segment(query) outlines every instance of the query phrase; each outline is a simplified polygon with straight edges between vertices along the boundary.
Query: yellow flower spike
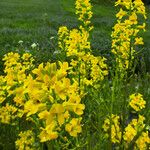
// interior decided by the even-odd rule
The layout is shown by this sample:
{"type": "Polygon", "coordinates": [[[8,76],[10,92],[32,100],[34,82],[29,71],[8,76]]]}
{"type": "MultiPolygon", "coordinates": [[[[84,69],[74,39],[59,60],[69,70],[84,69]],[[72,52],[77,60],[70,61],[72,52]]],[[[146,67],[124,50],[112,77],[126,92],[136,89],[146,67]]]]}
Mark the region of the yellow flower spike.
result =
{"type": "Polygon", "coordinates": [[[91,10],[92,8],[92,4],[91,6],[90,0],[76,0],[76,5],[75,3],[76,7],[76,14],[80,15],[79,16],[79,18],[77,18],[85,24],[83,25],[87,25],[86,26],[90,24],[91,23],[90,19],[91,19],[93,14],[91,10]]]}
{"type": "Polygon", "coordinates": [[[110,117],[109,117],[104,120],[103,129],[105,133],[105,136],[106,138],[110,137],[107,135],[110,134],[110,129],[111,131],[111,139],[112,143],[120,143],[122,135],[122,132],[120,127],[120,123],[119,121],[120,117],[116,115],[112,114],[110,119],[110,117]]]}
{"type": "Polygon", "coordinates": [[[133,127],[131,126],[133,125],[129,125],[125,128],[125,132],[123,137],[126,142],[129,143],[131,142],[137,133],[136,129],[133,127]]]}
{"type": "Polygon", "coordinates": [[[12,123],[14,119],[17,118],[17,113],[18,109],[14,106],[7,103],[6,105],[0,108],[0,122],[7,124],[11,123],[11,121],[12,123]]]}
{"type": "Polygon", "coordinates": [[[120,5],[121,7],[120,11],[116,14],[117,19],[118,19],[116,24],[113,29],[115,30],[112,33],[112,52],[115,56],[116,58],[117,66],[116,66],[121,73],[122,78],[126,73],[126,70],[132,65],[135,53],[135,51],[136,45],[143,44],[144,44],[141,37],[137,38],[138,34],[140,31],[141,30],[145,31],[145,23],[142,24],[144,25],[140,25],[138,17],[141,16],[146,19],[146,14],[144,4],[141,0],[133,0],[135,1],[129,0],[118,0],[115,4],[116,6],[120,5]],[[133,41],[135,41],[135,42],[131,42],[133,41]]]}
{"type": "Polygon", "coordinates": [[[66,26],[63,26],[59,28],[58,33],[58,37],[59,37],[58,41],[58,45],[60,49],[65,50],[65,45],[67,38],[68,40],[69,31],[66,26]]]}

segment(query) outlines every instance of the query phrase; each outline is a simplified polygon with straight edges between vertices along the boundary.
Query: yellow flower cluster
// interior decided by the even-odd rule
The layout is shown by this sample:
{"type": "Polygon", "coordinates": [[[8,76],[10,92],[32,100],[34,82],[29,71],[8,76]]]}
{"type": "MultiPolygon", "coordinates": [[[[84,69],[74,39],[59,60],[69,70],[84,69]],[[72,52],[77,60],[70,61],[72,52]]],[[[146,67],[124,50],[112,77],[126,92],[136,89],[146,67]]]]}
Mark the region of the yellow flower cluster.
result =
{"type": "Polygon", "coordinates": [[[17,139],[15,143],[17,148],[19,149],[17,150],[37,150],[37,148],[34,148],[33,145],[35,141],[33,132],[30,130],[26,130],[28,131],[21,132],[19,133],[19,137],[21,138],[17,139]]]}
{"type": "Polygon", "coordinates": [[[15,119],[19,117],[19,118],[23,116],[23,111],[21,107],[17,107],[20,106],[22,106],[24,103],[25,95],[23,87],[24,81],[26,78],[29,70],[34,66],[33,63],[34,59],[31,56],[31,54],[26,53],[22,55],[22,58],[18,53],[14,53],[12,52],[5,55],[6,56],[2,59],[5,61],[4,65],[6,66],[4,70],[5,76],[2,76],[0,77],[2,82],[1,81],[0,88],[0,121],[3,123],[14,123],[15,119]],[[14,97],[13,99],[12,101],[12,97],[14,97]],[[9,101],[9,105],[8,103],[9,101]]]}
{"type": "Polygon", "coordinates": [[[120,126],[120,120],[119,122],[120,117],[116,115],[112,114],[112,117],[107,118],[104,120],[103,129],[105,133],[105,138],[109,138],[109,135],[111,135],[111,142],[113,143],[120,144],[122,136],[123,136],[124,144],[127,149],[129,145],[132,142],[136,136],[138,136],[135,142],[136,143],[135,148],[135,149],[146,150],[147,147],[150,142],[150,138],[148,132],[149,131],[144,131],[145,125],[144,123],[145,117],[141,115],[136,119],[132,119],[132,120],[127,126],[124,130],[123,135],[122,134],[122,130],[120,126]]]}
{"type": "Polygon", "coordinates": [[[119,0],[116,2],[116,6],[120,5],[123,8],[120,8],[120,11],[116,14],[117,20],[118,18],[117,22],[113,28],[114,30],[112,33],[112,53],[115,55],[117,64],[118,64],[118,68],[121,70],[128,69],[132,63],[132,61],[134,58],[135,50],[137,45],[144,45],[143,38],[138,35],[141,30],[145,31],[145,23],[141,24],[139,20],[138,21],[138,16],[143,16],[146,20],[146,14],[144,5],[142,1],[143,0],[133,0],[135,1],[129,0],[119,0]]]}
{"type": "Polygon", "coordinates": [[[60,48],[64,51],[66,52],[67,57],[72,56],[74,56],[81,57],[85,55],[85,51],[89,51],[90,49],[90,42],[88,41],[89,35],[88,31],[86,31],[81,25],[80,28],[82,30],[74,29],[73,29],[69,31],[66,26],[65,28],[64,26],[62,27],[60,27],[58,33],[59,39],[59,43],[58,43],[60,48]]]}
{"type": "Polygon", "coordinates": [[[12,123],[17,117],[22,118],[20,117],[25,116],[27,121],[29,120],[35,123],[35,127],[38,124],[37,128],[40,132],[39,137],[42,143],[50,140],[55,139],[59,136],[59,133],[66,130],[71,136],[75,136],[82,131],[80,123],[82,119],[81,116],[85,108],[84,104],[81,104],[81,97],[77,83],[67,78],[69,67],[67,62],[50,63],[48,62],[44,65],[42,62],[38,67],[33,69],[33,59],[30,54],[26,53],[21,56],[19,54],[10,52],[6,55],[3,60],[5,61],[5,76],[1,76],[2,82],[0,87],[1,91],[0,98],[1,96],[0,111],[0,121],[3,123],[12,123]],[[12,99],[9,101],[8,105],[8,99],[12,99]]]}
{"type": "Polygon", "coordinates": [[[65,27],[61,27],[58,32],[59,38],[59,46],[61,49],[61,50],[65,52],[67,57],[71,59],[70,61],[71,61],[70,65],[72,66],[72,70],[70,73],[74,74],[78,79],[80,75],[80,85],[93,85],[98,82],[103,80],[104,78],[108,73],[107,69],[107,65],[105,63],[105,58],[98,56],[100,57],[97,57],[91,54],[91,50],[90,43],[88,40],[89,36],[89,32],[87,31],[82,27],[79,28],[82,30],[73,29],[70,31],[65,27]],[[64,36],[65,34],[65,38],[64,36]]]}
{"type": "Polygon", "coordinates": [[[79,29],[74,29],[70,30],[66,27],[64,26],[59,28],[58,34],[59,38],[58,46],[62,50],[60,51],[66,55],[67,59],[69,58],[70,64],[72,68],[70,71],[70,73],[78,83],[81,89],[83,89],[85,85],[89,85],[97,87],[99,82],[103,80],[106,75],[108,74],[106,62],[105,64],[105,58],[99,56],[97,57],[91,54],[91,44],[89,40],[90,33],[89,32],[91,29],[91,27],[87,26],[88,25],[90,24],[90,20],[92,16],[90,0],[77,0],[76,2],[76,6],[77,14],[79,14],[80,18],[79,20],[83,21],[84,25],[86,24],[86,26],[80,26],[79,29]],[[85,21],[87,17],[88,21],[85,21]]]}
{"type": "Polygon", "coordinates": [[[80,15],[79,16],[78,20],[79,19],[82,23],[83,22],[84,25],[86,26],[90,24],[91,23],[90,19],[91,20],[93,13],[91,10],[92,8],[92,4],[91,6],[90,0],[76,0],[75,6],[76,4],[76,14],[80,15]]]}
{"type": "Polygon", "coordinates": [[[139,115],[138,119],[132,119],[132,120],[127,126],[125,129],[123,137],[126,143],[127,142],[129,144],[137,134],[141,132],[144,128],[145,126],[144,122],[145,118],[144,116],[139,115]]]}
{"type": "Polygon", "coordinates": [[[58,38],[59,42],[58,40],[58,45],[61,50],[66,51],[66,44],[68,39],[69,31],[66,26],[61,26],[63,27],[59,27],[58,34],[58,36],[59,40],[58,38]]]}
{"type": "MultiPolygon", "coordinates": [[[[23,82],[26,77],[26,72],[27,74],[28,70],[32,69],[34,65],[33,66],[33,62],[34,60],[32,56],[31,58],[31,54],[27,53],[24,53],[22,57],[17,53],[15,53],[11,52],[4,56],[3,61],[5,61],[4,66],[5,64],[5,68],[4,72],[8,75],[5,77],[7,86],[9,89],[12,86],[16,86],[14,85],[21,84],[23,82]]],[[[9,91],[9,94],[11,94],[11,88],[9,91]]]]}
{"type": "Polygon", "coordinates": [[[104,121],[103,128],[106,134],[105,135],[108,139],[109,135],[110,133],[111,135],[111,142],[114,143],[120,143],[121,139],[122,131],[121,133],[120,123],[119,119],[120,121],[120,117],[116,115],[112,114],[111,117],[110,119],[110,117],[105,119],[104,121]]]}
{"type": "MultiPolygon", "coordinates": [[[[118,144],[123,144],[126,149],[128,149],[130,144],[133,142],[134,146],[133,146],[135,150],[138,149],[142,150],[146,150],[147,149],[149,144],[150,144],[150,137],[148,131],[147,127],[146,129],[146,124],[144,123],[145,119],[145,117],[141,115],[140,114],[137,118],[133,118],[123,129],[121,126],[121,122],[122,122],[121,118],[117,115],[112,114],[111,117],[106,118],[102,127],[105,133],[105,138],[107,138],[111,137],[111,142],[120,145],[118,144]]],[[[132,94],[132,96],[135,96],[135,94],[132,94]]],[[[139,97],[140,95],[140,99],[141,98],[141,94],[140,93],[139,97]]],[[[145,107],[146,106],[142,107],[145,108],[145,107]]]]}
{"type": "Polygon", "coordinates": [[[145,125],[144,123],[145,117],[141,115],[138,115],[140,116],[136,119],[133,119],[128,125],[125,129],[123,138],[124,138],[126,148],[128,148],[128,146],[137,135],[139,137],[136,139],[134,149],[137,150],[137,149],[140,150],[147,150],[148,146],[150,143],[150,137],[148,133],[148,131],[144,131],[145,125]]]}
{"type": "Polygon", "coordinates": [[[143,131],[141,135],[136,141],[136,143],[135,150],[147,150],[149,148],[148,145],[149,143],[150,145],[150,139],[148,131],[144,132],[143,131]]]}
{"type": "Polygon", "coordinates": [[[129,106],[130,105],[135,111],[139,111],[144,108],[145,108],[146,102],[143,98],[143,96],[139,93],[135,94],[130,95],[129,99],[130,98],[129,106]]]}
{"type": "Polygon", "coordinates": [[[11,105],[7,104],[5,105],[7,106],[2,106],[0,109],[0,122],[8,124],[12,121],[11,120],[15,119],[17,117],[16,112],[17,112],[17,108],[11,105]]]}

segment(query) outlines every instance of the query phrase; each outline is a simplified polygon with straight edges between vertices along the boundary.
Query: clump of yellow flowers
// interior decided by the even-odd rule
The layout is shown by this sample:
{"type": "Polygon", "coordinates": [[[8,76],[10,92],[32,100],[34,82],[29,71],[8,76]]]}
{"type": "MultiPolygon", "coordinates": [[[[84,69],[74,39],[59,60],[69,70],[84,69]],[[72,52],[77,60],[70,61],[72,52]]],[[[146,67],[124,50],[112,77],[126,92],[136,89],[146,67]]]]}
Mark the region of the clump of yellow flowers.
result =
{"type": "Polygon", "coordinates": [[[34,133],[30,130],[26,130],[28,131],[21,132],[19,133],[19,137],[21,138],[17,139],[15,143],[16,143],[16,148],[17,146],[18,150],[36,150],[39,148],[34,148],[33,144],[35,141],[34,137],[34,133]]]}
{"type": "Polygon", "coordinates": [[[105,136],[107,138],[109,137],[109,133],[111,133],[111,139],[112,143],[120,143],[121,139],[122,131],[121,133],[120,122],[120,117],[116,115],[112,114],[111,117],[109,117],[104,120],[103,128],[106,133],[105,136]]]}
{"type": "Polygon", "coordinates": [[[135,111],[139,111],[144,108],[145,108],[146,102],[143,98],[142,94],[138,93],[136,94],[134,94],[130,95],[130,100],[129,104],[135,111]]]}
{"type": "Polygon", "coordinates": [[[112,38],[112,52],[115,56],[117,65],[117,68],[121,71],[129,69],[131,69],[132,63],[133,60],[136,53],[136,46],[138,45],[142,45],[144,44],[143,39],[139,34],[142,30],[145,31],[145,23],[140,23],[142,22],[138,19],[142,16],[146,19],[146,15],[144,3],[143,4],[142,0],[117,0],[115,4],[115,6],[121,6],[120,10],[119,11],[116,15],[117,19],[118,19],[117,22],[113,28],[113,31],[111,36],[112,38]]]}
{"type": "Polygon", "coordinates": [[[106,58],[99,56],[98,57],[94,56],[91,52],[91,44],[89,40],[90,32],[91,31],[93,27],[89,24],[91,24],[90,18],[91,20],[92,14],[93,14],[91,10],[92,8],[90,1],[91,0],[77,0],[75,6],[76,4],[76,14],[79,16],[78,19],[83,24],[79,26],[79,29],[74,29],[70,30],[66,27],[64,26],[59,28],[58,34],[59,38],[59,40],[58,44],[60,49],[62,53],[64,53],[67,58],[70,62],[70,64],[72,68],[70,72],[71,75],[75,77],[73,78],[78,82],[80,89],[84,89],[85,86],[89,86],[99,87],[98,83],[104,79],[104,78],[108,73],[107,66],[105,62],[106,58]]]}
{"type": "MultiPolygon", "coordinates": [[[[11,53],[6,54],[3,60],[5,61],[5,75],[1,77],[2,83],[1,81],[0,106],[0,121],[3,123],[17,125],[17,119],[22,118],[20,119],[26,118],[26,120],[32,122],[39,134],[38,137],[40,142],[44,142],[58,138],[60,134],[62,137],[65,130],[71,136],[76,137],[82,130],[81,125],[82,115],[85,108],[85,105],[80,102],[82,97],[79,91],[78,84],[72,80],[67,77],[70,68],[67,62],[50,63],[48,62],[45,64],[41,64],[36,68],[33,64],[33,57],[28,53],[24,53],[22,56],[17,53],[11,53]]],[[[16,140],[16,145],[20,150],[24,147],[28,147],[28,144],[23,134],[29,135],[30,132],[19,133],[20,139],[16,140]]],[[[30,140],[31,143],[34,140],[30,140]]]]}
{"type": "Polygon", "coordinates": [[[91,22],[90,18],[91,20],[93,13],[91,10],[92,6],[92,4],[91,6],[90,0],[76,0],[76,14],[80,16],[79,17],[78,19],[84,23],[84,25],[89,25],[91,22]]]}
{"type": "MultiPolygon", "coordinates": [[[[103,129],[105,133],[105,138],[109,138],[110,135],[111,139],[111,142],[114,144],[118,144],[118,148],[121,145],[123,145],[126,149],[131,148],[143,150],[145,150],[147,149],[149,144],[150,144],[150,137],[148,131],[147,127],[146,129],[146,124],[144,123],[145,119],[145,117],[144,116],[139,114],[137,118],[133,118],[124,128],[121,126],[122,120],[120,116],[112,114],[112,116],[107,118],[104,120],[103,129]]],[[[143,100],[142,95],[138,93],[137,95],[135,94],[130,95],[130,99],[135,98],[135,97],[142,101],[143,104],[144,102],[144,106],[139,109],[139,101],[134,101],[133,109],[134,108],[138,113],[141,109],[145,108],[145,104],[146,104],[145,100],[143,100]]],[[[129,101],[129,105],[132,101],[132,99],[130,103],[129,101]]],[[[126,122],[128,122],[127,120],[126,122]]],[[[131,106],[132,108],[132,105],[131,106]]]]}

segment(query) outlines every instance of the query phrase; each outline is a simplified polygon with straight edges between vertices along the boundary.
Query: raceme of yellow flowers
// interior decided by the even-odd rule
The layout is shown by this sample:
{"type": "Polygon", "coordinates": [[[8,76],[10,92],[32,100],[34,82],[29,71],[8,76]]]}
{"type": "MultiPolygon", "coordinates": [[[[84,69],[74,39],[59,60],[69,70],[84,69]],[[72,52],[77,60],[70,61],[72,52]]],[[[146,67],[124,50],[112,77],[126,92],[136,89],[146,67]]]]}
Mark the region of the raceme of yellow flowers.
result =
{"type": "Polygon", "coordinates": [[[85,26],[88,26],[91,22],[91,20],[93,13],[91,10],[92,6],[90,2],[90,0],[76,0],[76,4],[75,2],[76,8],[76,14],[80,16],[79,17],[78,20],[82,22],[85,26]]]}
{"type": "Polygon", "coordinates": [[[89,0],[77,0],[76,3],[76,12],[79,16],[78,20],[82,21],[83,25],[79,25],[79,29],[74,29],[70,30],[66,27],[64,26],[59,28],[58,34],[59,40],[58,44],[61,51],[61,52],[65,54],[67,58],[69,58],[71,63],[70,64],[72,68],[71,72],[70,70],[70,75],[74,76],[80,87],[80,89],[84,89],[84,85],[89,86],[98,87],[99,82],[103,80],[104,78],[108,73],[107,66],[105,62],[106,58],[98,56],[99,57],[92,55],[91,50],[91,44],[89,40],[90,33],[88,32],[92,30],[92,26],[90,26],[90,20],[92,16],[92,12],[91,9],[92,7],[89,0]]]}
{"type": "MultiPolygon", "coordinates": [[[[109,138],[110,134],[111,136],[111,141],[112,143],[121,144],[119,143],[124,142],[122,144],[126,147],[124,148],[129,148],[129,146],[135,139],[134,145],[134,149],[145,150],[147,149],[149,144],[150,144],[150,137],[148,131],[147,127],[146,129],[146,124],[144,123],[145,119],[145,117],[144,116],[139,114],[137,118],[134,118],[130,121],[126,121],[129,122],[124,129],[122,129],[121,124],[121,116],[116,115],[112,114],[111,117],[109,117],[104,120],[103,129],[105,133],[105,138],[109,138]],[[123,138],[123,141],[122,140],[123,138]]],[[[129,96],[130,100],[129,105],[134,111],[138,112],[144,108],[145,108],[146,102],[140,93],[136,93],[138,94],[133,94],[129,96]]],[[[133,146],[132,147],[133,149],[133,146]]]]}
{"type": "Polygon", "coordinates": [[[136,46],[139,45],[144,45],[143,38],[139,35],[142,30],[145,31],[145,23],[141,23],[140,19],[139,19],[142,15],[146,20],[146,16],[145,7],[142,1],[143,0],[133,0],[135,1],[129,0],[117,0],[117,2],[116,1],[115,6],[119,6],[121,7],[119,12],[116,14],[117,20],[118,18],[117,22],[113,28],[112,37],[112,52],[115,56],[118,69],[122,70],[126,70],[131,67],[136,51],[136,46]]]}
{"type": "Polygon", "coordinates": [[[121,131],[120,127],[120,123],[119,119],[120,121],[120,117],[116,115],[112,114],[111,117],[106,118],[104,121],[103,127],[105,134],[105,138],[108,138],[109,136],[110,131],[111,133],[111,139],[112,143],[120,143],[121,139],[122,132],[121,131]],[[111,126],[111,130],[110,128],[111,126]]]}

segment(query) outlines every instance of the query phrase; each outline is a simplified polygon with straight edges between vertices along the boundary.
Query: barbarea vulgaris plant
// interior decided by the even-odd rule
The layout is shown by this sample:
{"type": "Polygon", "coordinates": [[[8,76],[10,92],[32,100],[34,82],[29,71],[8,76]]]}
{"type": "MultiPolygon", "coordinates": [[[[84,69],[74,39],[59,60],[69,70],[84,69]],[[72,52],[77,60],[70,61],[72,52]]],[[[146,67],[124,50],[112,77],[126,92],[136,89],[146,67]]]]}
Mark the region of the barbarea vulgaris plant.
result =
{"type": "Polygon", "coordinates": [[[141,30],[142,31],[145,31],[145,28],[146,24],[141,22],[140,18],[142,17],[145,19],[147,18],[146,15],[144,3],[143,4],[142,0],[117,0],[115,4],[115,6],[119,6],[121,7],[118,13],[116,14],[117,22],[113,28],[113,31],[111,36],[112,38],[112,53],[114,54],[116,61],[116,67],[119,72],[122,72],[121,74],[123,75],[123,72],[124,72],[132,68],[134,58],[135,58],[136,53],[136,49],[137,45],[142,45],[144,44],[143,39],[140,35],[141,30]]]}
{"type": "Polygon", "coordinates": [[[92,6],[90,2],[90,0],[77,0],[75,4],[76,10],[76,14],[78,15],[78,19],[81,23],[81,24],[78,29],[74,29],[70,30],[66,27],[64,26],[59,28],[58,34],[59,38],[59,42],[58,44],[60,49],[62,53],[64,53],[67,58],[70,62],[70,64],[72,68],[70,71],[70,75],[74,77],[74,78],[78,83],[81,90],[84,90],[84,87],[87,86],[99,87],[99,82],[103,80],[104,78],[108,73],[107,66],[105,62],[106,58],[99,56],[94,56],[91,52],[91,44],[89,39],[90,37],[90,31],[94,28],[91,25],[92,10],[92,6]]]}

